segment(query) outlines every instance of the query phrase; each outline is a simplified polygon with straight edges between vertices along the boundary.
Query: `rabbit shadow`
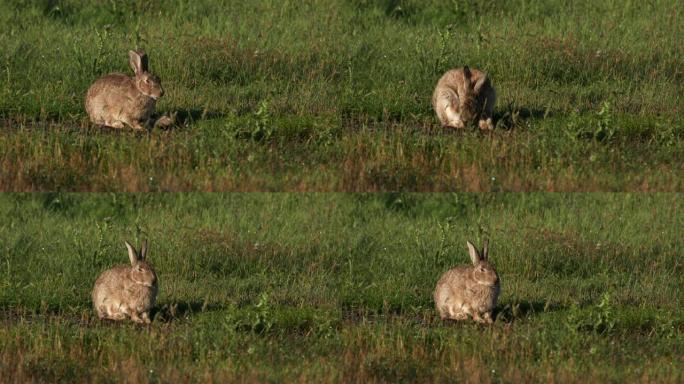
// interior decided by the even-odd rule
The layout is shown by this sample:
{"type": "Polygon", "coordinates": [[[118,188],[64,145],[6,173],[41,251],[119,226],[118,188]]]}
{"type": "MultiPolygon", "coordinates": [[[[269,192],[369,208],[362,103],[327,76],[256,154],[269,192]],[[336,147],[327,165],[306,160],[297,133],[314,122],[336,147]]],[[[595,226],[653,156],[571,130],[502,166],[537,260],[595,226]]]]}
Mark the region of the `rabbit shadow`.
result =
{"type": "Polygon", "coordinates": [[[186,109],[177,109],[170,112],[170,114],[174,116],[175,123],[174,126],[185,126],[201,120],[210,120],[222,118],[226,116],[226,114],[218,111],[205,109],[206,108],[190,108],[186,109]]]}
{"type": "MultiPolygon", "coordinates": [[[[518,301],[505,304],[503,307],[499,306],[494,309],[492,316],[494,320],[492,325],[501,324],[511,324],[517,321],[539,314],[553,312],[564,309],[560,305],[546,301],[518,301]]],[[[454,326],[468,326],[473,325],[489,326],[489,324],[479,324],[473,321],[469,316],[467,320],[442,319],[437,316],[433,316],[422,322],[427,325],[433,325],[438,327],[443,326],[451,327],[454,326]]]]}
{"type": "Polygon", "coordinates": [[[558,303],[554,303],[547,301],[527,301],[526,300],[508,303],[501,307],[496,308],[494,315],[496,322],[512,323],[518,320],[544,313],[555,312],[563,309],[558,303]]]}
{"type": "Polygon", "coordinates": [[[156,322],[168,323],[187,318],[194,314],[218,311],[224,309],[224,306],[213,303],[208,303],[205,301],[182,301],[178,302],[167,303],[153,310],[150,317],[156,322]]]}
{"type": "Polygon", "coordinates": [[[544,110],[535,108],[517,107],[511,104],[495,112],[493,118],[495,129],[500,130],[509,131],[521,125],[524,121],[532,119],[545,119],[554,116],[554,112],[548,109],[544,110]]]}

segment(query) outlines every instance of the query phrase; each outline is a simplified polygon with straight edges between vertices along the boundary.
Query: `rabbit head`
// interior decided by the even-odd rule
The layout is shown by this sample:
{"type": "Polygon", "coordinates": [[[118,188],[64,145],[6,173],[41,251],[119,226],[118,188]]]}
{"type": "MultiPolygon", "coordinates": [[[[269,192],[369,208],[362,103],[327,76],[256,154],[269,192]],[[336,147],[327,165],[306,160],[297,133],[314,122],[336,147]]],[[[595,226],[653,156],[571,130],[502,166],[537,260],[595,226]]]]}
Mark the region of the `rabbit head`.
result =
{"type": "Polygon", "coordinates": [[[470,122],[476,119],[478,115],[478,103],[477,99],[479,94],[487,80],[486,76],[480,76],[474,84],[472,82],[472,74],[468,66],[464,66],[463,71],[463,82],[458,84],[457,85],[457,92],[459,103],[460,122],[465,123],[470,122]]]}
{"type": "Polygon", "coordinates": [[[477,282],[479,284],[493,286],[497,285],[499,282],[499,277],[493,265],[488,262],[488,241],[485,239],[483,250],[480,252],[469,240],[467,243],[469,254],[473,263],[472,276],[477,282]]]}
{"type": "Polygon", "coordinates": [[[147,241],[145,241],[142,246],[139,253],[130,243],[125,242],[132,267],[130,274],[130,278],[134,283],[150,287],[156,286],[157,282],[157,277],[155,272],[151,265],[146,262],[147,245],[147,241]]]}
{"type": "Polygon", "coordinates": [[[164,95],[164,91],[159,77],[149,72],[148,56],[144,51],[139,50],[137,51],[129,51],[129,62],[135,74],[134,81],[136,87],[139,92],[155,100],[156,100],[164,95]]]}

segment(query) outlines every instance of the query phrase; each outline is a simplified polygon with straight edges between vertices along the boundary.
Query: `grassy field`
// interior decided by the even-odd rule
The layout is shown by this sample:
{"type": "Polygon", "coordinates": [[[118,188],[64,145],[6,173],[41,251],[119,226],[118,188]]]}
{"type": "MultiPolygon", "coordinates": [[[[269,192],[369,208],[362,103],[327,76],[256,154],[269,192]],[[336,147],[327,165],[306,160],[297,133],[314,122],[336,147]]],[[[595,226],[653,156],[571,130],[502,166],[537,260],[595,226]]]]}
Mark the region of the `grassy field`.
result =
{"type": "Polygon", "coordinates": [[[215,191],[220,190],[341,191],[684,191],[684,98],[684,11],[679,0],[630,1],[406,0],[219,1],[5,0],[0,5],[0,191],[215,191]],[[90,126],[83,108],[83,97],[91,81],[110,71],[129,72],[126,51],[139,46],[148,50],[153,71],[162,77],[167,93],[158,105],[160,112],[179,114],[176,129],[140,134],[103,130],[90,126]],[[442,131],[429,105],[432,88],[443,71],[466,64],[488,71],[499,94],[494,133],[442,131]]]}
{"type": "Polygon", "coordinates": [[[684,198],[670,194],[443,194],[437,195],[367,194],[5,194],[0,196],[0,382],[212,382],[290,381],[311,382],[681,382],[684,378],[683,241],[684,198]],[[479,241],[491,238],[491,256],[503,281],[496,322],[490,327],[467,324],[442,324],[433,310],[431,292],[440,274],[452,265],[468,262],[465,239],[479,241]],[[109,266],[127,261],[123,240],[139,241],[146,238],[151,240],[150,257],[161,279],[158,306],[150,327],[98,321],[91,309],[89,292],[97,275],[109,266]]]}

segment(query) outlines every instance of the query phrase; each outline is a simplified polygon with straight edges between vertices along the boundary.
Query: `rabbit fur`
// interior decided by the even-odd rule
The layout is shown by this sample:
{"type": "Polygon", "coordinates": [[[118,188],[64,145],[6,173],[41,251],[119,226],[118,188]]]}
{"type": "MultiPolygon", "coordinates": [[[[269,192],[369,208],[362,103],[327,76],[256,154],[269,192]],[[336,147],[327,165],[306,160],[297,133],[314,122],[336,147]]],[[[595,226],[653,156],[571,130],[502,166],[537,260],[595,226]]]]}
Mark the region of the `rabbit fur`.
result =
{"type": "Polygon", "coordinates": [[[129,317],[136,323],[150,323],[150,310],[155,306],[158,289],[157,278],[154,268],[146,261],[147,251],[147,241],[145,241],[138,253],[130,243],[125,241],[131,265],[119,265],[105,271],[96,280],[92,293],[92,300],[96,313],[100,319],[122,320],[129,317]]]}
{"type": "Polygon", "coordinates": [[[434,291],[434,299],[437,311],[442,319],[465,320],[470,316],[477,322],[484,323],[493,323],[492,313],[497,301],[500,291],[500,279],[493,265],[488,262],[488,244],[486,240],[482,252],[478,251],[472,243],[467,241],[469,252],[473,266],[458,266],[444,273],[439,280],[434,291]]]}
{"type": "Polygon", "coordinates": [[[440,78],[435,88],[432,99],[432,105],[439,120],[444,127],[463,128],[470,122],[477,120],[479,128],[483,130],[493,130],[492,116],[496,97],[496,91],[492,86],[487,74],[477,69],[471,69],[466,65],[465,67],[448,71],[440,78]]]}
{"type": "Polygon", "coordinates": [[[129,51],[129,62],[134,72],[133,78],[121,73],[108,74],[95,81],[88,89],[85,100],[85,108],[92,122],[96,124],[120,129],[129,126],[137,130],[143,130],[152,125],[157,126],[166,126],[173,123],[169,117],[162,116],[155,123],[152,119],[155,113],[156,101],[165,94],[160,78],[149,72],[149,63],[147,54],[141,50],[136,51],[129,51]]]}

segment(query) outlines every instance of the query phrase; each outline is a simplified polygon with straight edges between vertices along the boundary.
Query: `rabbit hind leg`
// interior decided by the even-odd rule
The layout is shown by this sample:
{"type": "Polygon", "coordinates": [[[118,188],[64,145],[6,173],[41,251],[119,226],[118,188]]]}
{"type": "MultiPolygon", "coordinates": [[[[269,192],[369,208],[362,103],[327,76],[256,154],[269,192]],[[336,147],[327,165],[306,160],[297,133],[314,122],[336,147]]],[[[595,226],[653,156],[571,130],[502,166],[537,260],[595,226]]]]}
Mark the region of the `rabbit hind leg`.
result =
{"type": "Polygon", "coordinates": [[[148,318],[146,322],[146,320],[140,317],[138,313],[134,311],[131,311],[130,314],[131,320],[135,322],[141,324],[150,322],[148,318]]]}
{"type": "Polygon", "coordinates": [[[455,320],[465,320],[468,318],[468,314],[461,305],[455,304],[457,305],[453,305],[449,306],[448,311],[448,318],[455,320]]]}
{"type": "Polygon", "coordinates": [[[126,126],[125,125],[122,121],[113,119],[109,120],[106,120],[104,123],[105,126],[114,128],[118,129],[122,129],[126,126]]]}
{"type": "Polygon", "coordinates": [[[487,312],[481,315],[477,312],[473,312],[473,320],[479,323],[484,324],[492,324],[493,322],[490,312],[487,312]]]}
{"type": "Polygon", "coordinates": [[[116,304],[117,303],[112,303],[106,308],[106,312],[104,318],[105,318],[113,320],[122,320],[126,318],[127,314],[120,305],[116,304]]]}
{"type": "Polygon", "coordinates": [[[147,122],[148,121],[141,121],[135,118],[128,116],[122,115],[124,116],[120,116],[120,121],[121,127],[124,127],[124,125],[130,126],[132,128],[136,130],[146,130],[147,122]]]}
{"type": "Polygon", "coordinates": [[[133,128],[133,129],[143,131],[141,130],[146,130],[147,122],[144,124],[139,121],[135,120],[131,121],[129,125],[133,128]]]}

